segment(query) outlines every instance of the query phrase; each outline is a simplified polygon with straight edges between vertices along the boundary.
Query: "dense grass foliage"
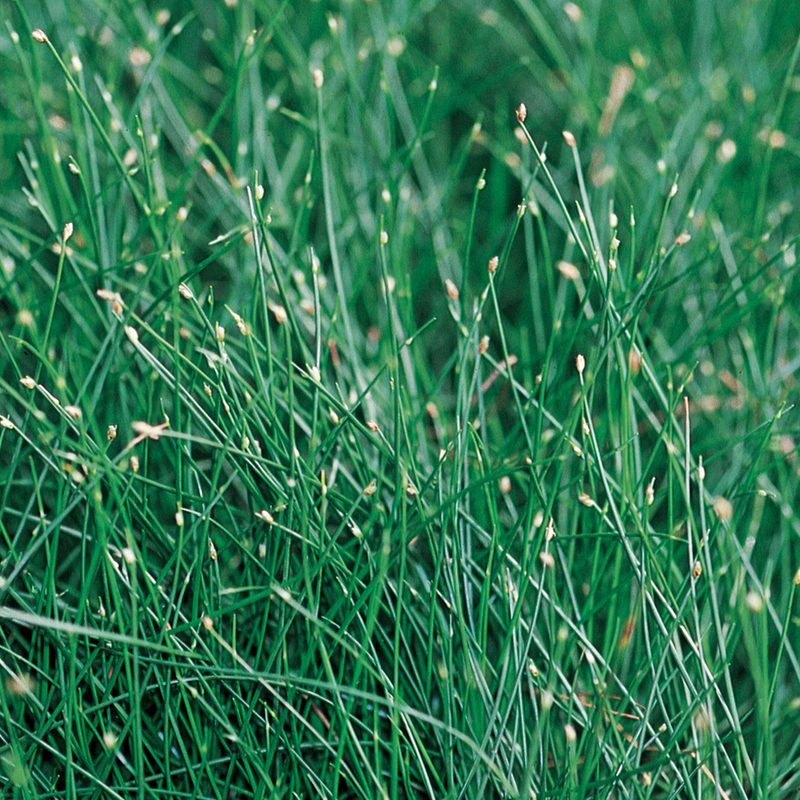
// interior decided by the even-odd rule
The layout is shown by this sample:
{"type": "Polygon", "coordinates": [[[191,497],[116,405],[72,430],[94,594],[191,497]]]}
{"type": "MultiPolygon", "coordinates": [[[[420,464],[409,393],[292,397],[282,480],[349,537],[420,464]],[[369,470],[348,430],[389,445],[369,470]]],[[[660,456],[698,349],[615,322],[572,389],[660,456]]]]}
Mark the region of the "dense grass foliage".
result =
{"type": "Polygon", "coordinates": [[[800,361],[800,284],[797,279],[800,13],[782,0],[556,2],[552,0],[345,2],[0,2],[0,182],[0,792],[14,798],[796,798],[800,792],[800,467],[796,402],[800,361]]]}

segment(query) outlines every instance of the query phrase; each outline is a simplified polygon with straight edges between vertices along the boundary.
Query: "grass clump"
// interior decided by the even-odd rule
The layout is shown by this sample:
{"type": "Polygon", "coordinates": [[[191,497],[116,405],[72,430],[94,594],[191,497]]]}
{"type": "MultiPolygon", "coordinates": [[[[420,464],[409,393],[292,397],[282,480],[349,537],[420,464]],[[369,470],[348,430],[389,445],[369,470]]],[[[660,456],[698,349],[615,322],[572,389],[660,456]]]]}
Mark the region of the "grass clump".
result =
{"type": "Polygon", "coordinates": [[[799,119],[797,53],[784,4],[728,2],[684,16],[673,5],[501,3],[491,10],[471,3],[322,4],[258,3],[104,7],[82,0],[70,5],[10,5],[2,35],[4,127],[0,236],[2,327],[0,462],[0,783],[12,797],[282,797],[791,798],[799,792],[798,476],[794,398],[798,360],[794,127],[799,119]]]}

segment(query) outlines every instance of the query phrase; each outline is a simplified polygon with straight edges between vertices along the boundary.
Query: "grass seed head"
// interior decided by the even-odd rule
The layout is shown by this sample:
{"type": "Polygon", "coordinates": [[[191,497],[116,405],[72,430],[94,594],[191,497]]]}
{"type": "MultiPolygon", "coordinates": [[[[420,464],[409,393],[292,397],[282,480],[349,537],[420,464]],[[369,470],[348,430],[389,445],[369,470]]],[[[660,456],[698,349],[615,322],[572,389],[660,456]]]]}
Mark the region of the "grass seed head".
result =
{"type": "Polygon", "coordinates": [[[576,281],[580,278],[580,273],[577,267],[572,263],[565,261],[559,261],[556,266],[562,276],[569,280],[576,281]]]}
{"type": "Polygon", "coordinates": [[[721,522],[726,523],[731,520],[733,513],[733,507],[731,501],[723,496],[717,496],[713,502],[713,508],[716,515],[721,522]]]}
{"type": "Polygon", "coordinates": [[[762,595],[752,589],[746,593],[745,602],[749,610],[754,613],[758,613],[763,609],[764,603],[762,595]]]}
{"type": "Polygon", "coordinates": [[[23,697],[29,694],[32,694],[36,687],[36,680],[28,673],[10,674],[5,680],[4,685],[6,694],[16,697],[23,697]]]}

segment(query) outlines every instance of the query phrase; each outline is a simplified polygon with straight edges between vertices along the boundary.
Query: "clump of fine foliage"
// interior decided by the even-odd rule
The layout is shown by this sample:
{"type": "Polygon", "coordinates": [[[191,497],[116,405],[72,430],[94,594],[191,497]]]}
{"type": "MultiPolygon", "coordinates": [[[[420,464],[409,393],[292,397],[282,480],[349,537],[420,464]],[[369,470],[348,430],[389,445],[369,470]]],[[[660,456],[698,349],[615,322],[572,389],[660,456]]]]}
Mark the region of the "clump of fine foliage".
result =
{"type": "Polygon", "coordinates": [[[781,0],[573,4],[540,0],[296,3],[284,2],[74,3],[0,3],[0,181],[0,792],[13,798],[795,798],[800,790],[800,515],[797,396],[800,361],[800,285],[797,278],[800,94],[796,9],[781,0]]]}

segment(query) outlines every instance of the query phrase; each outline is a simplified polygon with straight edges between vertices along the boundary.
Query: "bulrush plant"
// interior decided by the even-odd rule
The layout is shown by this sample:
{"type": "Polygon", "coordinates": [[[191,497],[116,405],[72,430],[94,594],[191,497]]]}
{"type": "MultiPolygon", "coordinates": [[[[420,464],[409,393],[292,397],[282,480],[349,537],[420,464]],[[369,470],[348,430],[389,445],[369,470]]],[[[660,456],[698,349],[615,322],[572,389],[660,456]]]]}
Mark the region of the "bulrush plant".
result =
{"type": "Polygon", "coordinates": [[[800,354],[798,334],[791,135],[798,121],[796,68],[800,44],[784,40],[780,3],[770,2],[771,35],[753,35],[750,4],[731,0],[724,30],[700,6],[691,24],[659,0],[637,11],[622,5],[499,3],[492,9],[447,4],[195,4],[190,11],[77,3],[12,7],[2,36],[0,86],[26,113],[10,115],[0,170],[14,178],[0,209],[0,795],[17,798],[637,798],[796,798],[800,789],[799,462],[793,402],[800,354]],[[731,57],[733,30],[748,44],[747,66],[731,57]]]}

